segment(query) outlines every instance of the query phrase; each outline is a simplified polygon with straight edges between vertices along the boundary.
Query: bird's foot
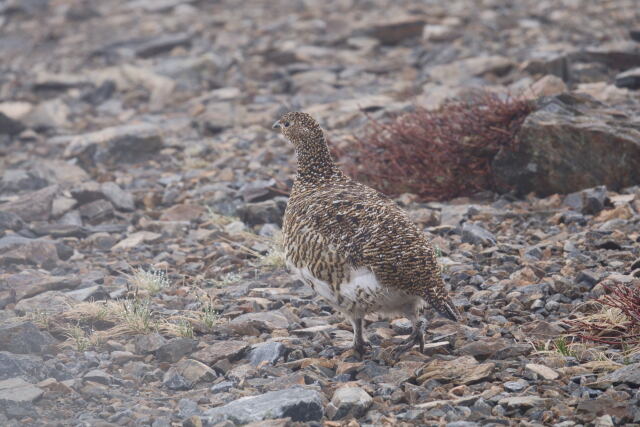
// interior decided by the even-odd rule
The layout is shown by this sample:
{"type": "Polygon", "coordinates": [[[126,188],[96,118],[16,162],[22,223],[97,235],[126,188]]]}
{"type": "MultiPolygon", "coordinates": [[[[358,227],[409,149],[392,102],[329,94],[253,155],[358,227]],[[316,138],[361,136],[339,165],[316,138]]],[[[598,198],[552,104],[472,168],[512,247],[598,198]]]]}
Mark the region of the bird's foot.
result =
{"type": "Polygon", "coordinates": [[[360,342],[354,343],[353,347],[352,348],[355,358],[356,357],[362,361],[363,357],[371,351],[372,347],[370,343],[366,341],[362,341],[360,342]]]}
{"type": "Polygon", "coordinates": [[[421,354],[424,350],[424,336],[421,330],[417,333],[413,332],[407,339],[393,349],[393,356],[398,357],[402,354],[410,350],[418,343],[420,350],[421,354]]]}

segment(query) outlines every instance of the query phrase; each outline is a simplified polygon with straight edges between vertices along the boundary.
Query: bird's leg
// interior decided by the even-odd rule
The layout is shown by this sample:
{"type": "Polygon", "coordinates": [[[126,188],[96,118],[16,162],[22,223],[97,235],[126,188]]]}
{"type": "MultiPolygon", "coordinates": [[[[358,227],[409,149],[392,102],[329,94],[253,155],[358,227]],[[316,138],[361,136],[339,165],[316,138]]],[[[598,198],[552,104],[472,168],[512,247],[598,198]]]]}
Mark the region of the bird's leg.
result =
{"type": "Polygon", "coordinates": [[[395,347],[394,352],[397,355],[401,354],[413,348],[414,344],[418,344],[421,352],[424,350],[424,335],[426,327],[426,321],[418,316],[413,322],[412,331],[409,337],[402,343],[395,347]]]}
{"type": "Polygon", "coordinates": [[[355,318],[350,320],[352,324],[354,336],[353,347],[354,350],[361,355],[364,355],[366,351],[366,347],[368,347],[368,343],[364,339],[363,333],[364,327],[364,318],[355,318]]]}

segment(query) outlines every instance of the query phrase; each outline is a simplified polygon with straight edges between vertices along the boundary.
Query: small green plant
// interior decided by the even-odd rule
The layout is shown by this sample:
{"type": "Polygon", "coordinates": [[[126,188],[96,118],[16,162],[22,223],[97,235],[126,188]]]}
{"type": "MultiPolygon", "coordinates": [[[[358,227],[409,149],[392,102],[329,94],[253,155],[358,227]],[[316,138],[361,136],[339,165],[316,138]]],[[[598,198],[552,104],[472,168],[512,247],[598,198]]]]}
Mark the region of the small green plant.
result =
{"type": "Polygon", "coordinates": [[[169,287],[171,283],[167,276],[166,272],[154,269],[146,270],[142,268],[138,268],[134,270],[133,275],[129,275],[129,280],[135,290],[145,290],[151,295],[155,295],[161,292],[165,289],[169,287]]]}
{"type": "Polygon", "coordinates": [[[157,325],[153,316],[154,313],[150,306],[150,301],[147,299],[139,299],[135,299],[127,300],[123,300],[122,303],[120,315],[121,320],[125,323],[128,329],[136,333],[148,333],[156,329],[157,325]]]}
{"type": "Polygon", "coordinates": [[[28,314],[27,317],[36,324],[39,328],[47,330],[50,328],[51,319],[51,315],[49,312],[42,310],[36,310],[28,314]]]}
{"type": "Polygon", "coordinates": [[[66,337],[73,342],[75,347],[77,351],[85,351],[90,345],[90,341],[87,337],[86,333],[80,326],[76,324],[67,327],[65,333],[66,337]]]}
{"type": "Polygon", "coordinates": [[[565,337],[560,337],[555,340],[553,344],[557,352],[566,357],[575,357],[576,353],[575,352],[571,350],[570,346],[567,342],[565,337]]]}
{"type": "Polygon", "coordinates": [[[214,211],[210,206],[206,206],[208,212],[208,216],[209,222],[215,225],[222,226],[229,224],[235,221],[239,221],[239,218],[232,216],[224,215],[214,211]]]}
{"type": "Polygon", "coordinates": [[[200,315],[200,320],[205,328],[207,330],[211,330],[217,324],[219,320],[219,316],[217,312],[210,303],[203,306],[200,315]]]}
{"type": "Polygon", "coordinates": [[[189,320],[185,319],[180,319],[177,323],[177,332],[180,337],[189,338],[193,338],[194,336],[194,330],[193,326],[189,320]]]}

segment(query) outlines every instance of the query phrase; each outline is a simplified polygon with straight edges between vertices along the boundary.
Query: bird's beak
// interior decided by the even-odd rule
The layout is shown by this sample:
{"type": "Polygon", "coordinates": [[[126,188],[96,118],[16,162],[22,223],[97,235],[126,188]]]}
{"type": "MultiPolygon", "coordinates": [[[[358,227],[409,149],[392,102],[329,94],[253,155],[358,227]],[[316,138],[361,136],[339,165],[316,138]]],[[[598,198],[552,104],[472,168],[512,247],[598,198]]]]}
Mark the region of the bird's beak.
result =
{"type": "Polygon", "coordinates": [[[281,128],[281,125],[279,120],[275,122],[274,122],[272,126],[273,129],[277,129],[281,128]]]}

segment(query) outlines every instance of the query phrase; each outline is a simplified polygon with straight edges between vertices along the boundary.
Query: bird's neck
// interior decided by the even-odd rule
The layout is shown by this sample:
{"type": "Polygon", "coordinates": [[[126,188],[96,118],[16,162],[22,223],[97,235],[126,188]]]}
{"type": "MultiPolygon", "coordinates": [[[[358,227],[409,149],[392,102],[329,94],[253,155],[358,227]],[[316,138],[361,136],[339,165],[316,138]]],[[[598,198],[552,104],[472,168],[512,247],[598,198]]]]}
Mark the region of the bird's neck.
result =
{"type": "Polygon", "coordinates": [[[331,156],[325,139],[323,135],[317,135],[312,139],[304,142],[296,147],[297,161],[298,161],[297,180],[303,183],[311,184],[315,184],[340,177],[342,174],[334,162],[331,156]]]}

